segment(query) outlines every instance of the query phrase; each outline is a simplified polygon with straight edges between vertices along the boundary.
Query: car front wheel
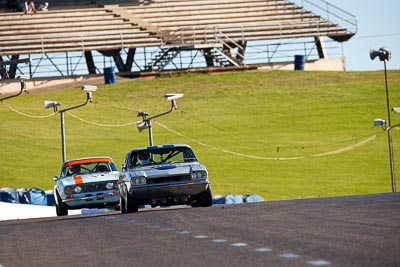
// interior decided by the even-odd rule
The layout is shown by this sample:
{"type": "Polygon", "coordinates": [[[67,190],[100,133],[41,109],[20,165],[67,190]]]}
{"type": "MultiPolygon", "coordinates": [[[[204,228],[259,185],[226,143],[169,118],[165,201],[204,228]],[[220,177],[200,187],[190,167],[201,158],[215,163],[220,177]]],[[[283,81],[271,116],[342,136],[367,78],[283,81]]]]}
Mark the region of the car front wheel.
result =
{"type": "Polygon", "coordinates": [[[126,212],[129,213],[138,212],[138,205],[137,200],[135,200],[129,193],[126,195],[125,204],[126,212]]]}
{"type": "Polygon", "coordinates": [[[199,199],[200,205],[203,207],[208,207],[212,206],[212,195],[210,186],[209,186],[206,191],[204,191],[201,195],[200,193],[199,199]]]}
{"type": "Polygon", "coordinates": [[[193,200],[191,204],[192,207],[208,207],[212,206],[212,195],[210,186],[208,186],[208,188],[202,193],[196,196],[193,200]]]}
{"type": "Polygon", "coordinates": [[[57,192],[57,199],[56,208],[56,212],[57,216],[64,216],[68,215],[68,209],[67,205],[63,203],[60,197],[57,192]]]}
{"type": "Polygon", "coordinates": [[[121,213],[124,213],[128,212],[126,210],[125,200],[121,195],[120,197],[120,207],[121,213]]]}

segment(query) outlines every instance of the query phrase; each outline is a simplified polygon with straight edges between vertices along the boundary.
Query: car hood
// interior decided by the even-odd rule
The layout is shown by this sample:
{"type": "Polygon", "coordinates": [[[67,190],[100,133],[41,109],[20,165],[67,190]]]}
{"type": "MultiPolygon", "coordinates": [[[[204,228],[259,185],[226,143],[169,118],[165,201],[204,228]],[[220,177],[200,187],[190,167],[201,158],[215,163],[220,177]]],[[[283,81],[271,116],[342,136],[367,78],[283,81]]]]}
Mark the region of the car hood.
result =
{"type": "Polygon", "coordinates": [[[112,172],[108,173],[97,173],[81,175],[68,176],[61,179],[58,181],[60,182],[65,186],[80,184],[90,183],[97,182],[103,182],[110,181],[115,180],[113,181],[118,181],[119,176],[119,172],[112,172]]]}
{"type": "Polygon", "coordinates": [[[130,171],[131,177],[135,177],[142,176],[146,177],[169,176],[177,175],[182,174],[186,174],[190,173],[194,171],[202,170],[206,170],[205,166],[198,163],[182,163],[178,164],[172,164],[150,165],[136,168],[130,171]]]}

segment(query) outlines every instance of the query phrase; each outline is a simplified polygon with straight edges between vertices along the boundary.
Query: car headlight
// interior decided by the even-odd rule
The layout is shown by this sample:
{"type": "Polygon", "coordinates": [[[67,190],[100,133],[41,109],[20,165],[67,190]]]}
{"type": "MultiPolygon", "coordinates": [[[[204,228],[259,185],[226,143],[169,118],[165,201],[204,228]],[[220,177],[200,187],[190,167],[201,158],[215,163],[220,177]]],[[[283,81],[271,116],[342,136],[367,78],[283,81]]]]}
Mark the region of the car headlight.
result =
{"type": "Polygon", "coordinates": [[[195,171],[191,173],[191,176],[192,180],[208,179],[207,178],[207,172],[203,170],[204,171],[195,171]]]}
{"type": "Polygon", "coordinates": [[[67,186],[64,188],[64,192],[66,195],[70,195],[73,194],[74,190],[74,187],[72,186],[67,186]]]}
{"type": "Polygon", "coordinates": [[[113,182],[108,182],[105,187],[107,187],[105,188],[109,190],[114,189],[115,185],[113,182]]]}
{"type": "Polygon", "coordinates": [[[83,187],[77,186],[74,188],[74,192],[78,194],[82,192],[82,188],[83,187]]]}
{"type": "Polygon", "coordinates": [[[134,185],[145,185],[146,183],[146,178],[144,177],[135,177],[131,178],[131,184],[134,185]]]}

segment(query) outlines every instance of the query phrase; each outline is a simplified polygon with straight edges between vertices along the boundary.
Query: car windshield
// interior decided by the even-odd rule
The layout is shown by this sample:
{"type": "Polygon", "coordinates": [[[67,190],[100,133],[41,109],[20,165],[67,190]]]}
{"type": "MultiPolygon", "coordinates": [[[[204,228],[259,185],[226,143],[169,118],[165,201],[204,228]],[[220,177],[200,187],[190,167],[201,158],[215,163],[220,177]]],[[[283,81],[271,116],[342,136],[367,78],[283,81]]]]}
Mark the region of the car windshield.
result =
{"type": "Polygon", "coordinates": [[[94,173],[101,173],[105,172],[116,171],[118,170],[114,163],[110,162],[89,162],[87,163],[83,163],[71,164],[63,168],[61,175],[62,177],[74,175],[82,175],[94,173]]]}
{"type": "Polygon", "coordinates": [[[130,156],[130,162],[133,167],[156,164],[180,163],[197,161],[196,157],[191,149],[187,147],[164,147],[162,148],[141,150],[133,152],[130,156]]]}

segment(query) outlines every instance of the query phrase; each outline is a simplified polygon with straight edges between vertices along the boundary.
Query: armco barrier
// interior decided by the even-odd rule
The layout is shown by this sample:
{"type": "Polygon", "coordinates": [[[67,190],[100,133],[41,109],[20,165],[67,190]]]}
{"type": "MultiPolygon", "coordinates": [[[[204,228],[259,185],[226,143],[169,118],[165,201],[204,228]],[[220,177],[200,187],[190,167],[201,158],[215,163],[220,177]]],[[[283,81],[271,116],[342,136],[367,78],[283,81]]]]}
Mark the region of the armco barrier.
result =
{"type": "MultiPolygon", "coordinates": [[[[27,204],[49,206],[55,206],[54,192],[52,190],[48,190],[44,191],[40,189],[36,188],[22,188],[18,189],[8,188],[0,188],[0,201],[4,202],[13,203],[27,204]]],[[[239,195],[233,194],[229,194],[225,196],[218,196],[213,198],[213,205],[226,204],[238,204],[242,203],[263,202],[264,200],[263,198],[255,194],[239,195]]],[[[87,214],[100,212],[109,211],[109,209],[82,209],[82,214],[87,214]]],[[[151,208],[150,204],[140,207],[143,208],[151,208]]]]}

